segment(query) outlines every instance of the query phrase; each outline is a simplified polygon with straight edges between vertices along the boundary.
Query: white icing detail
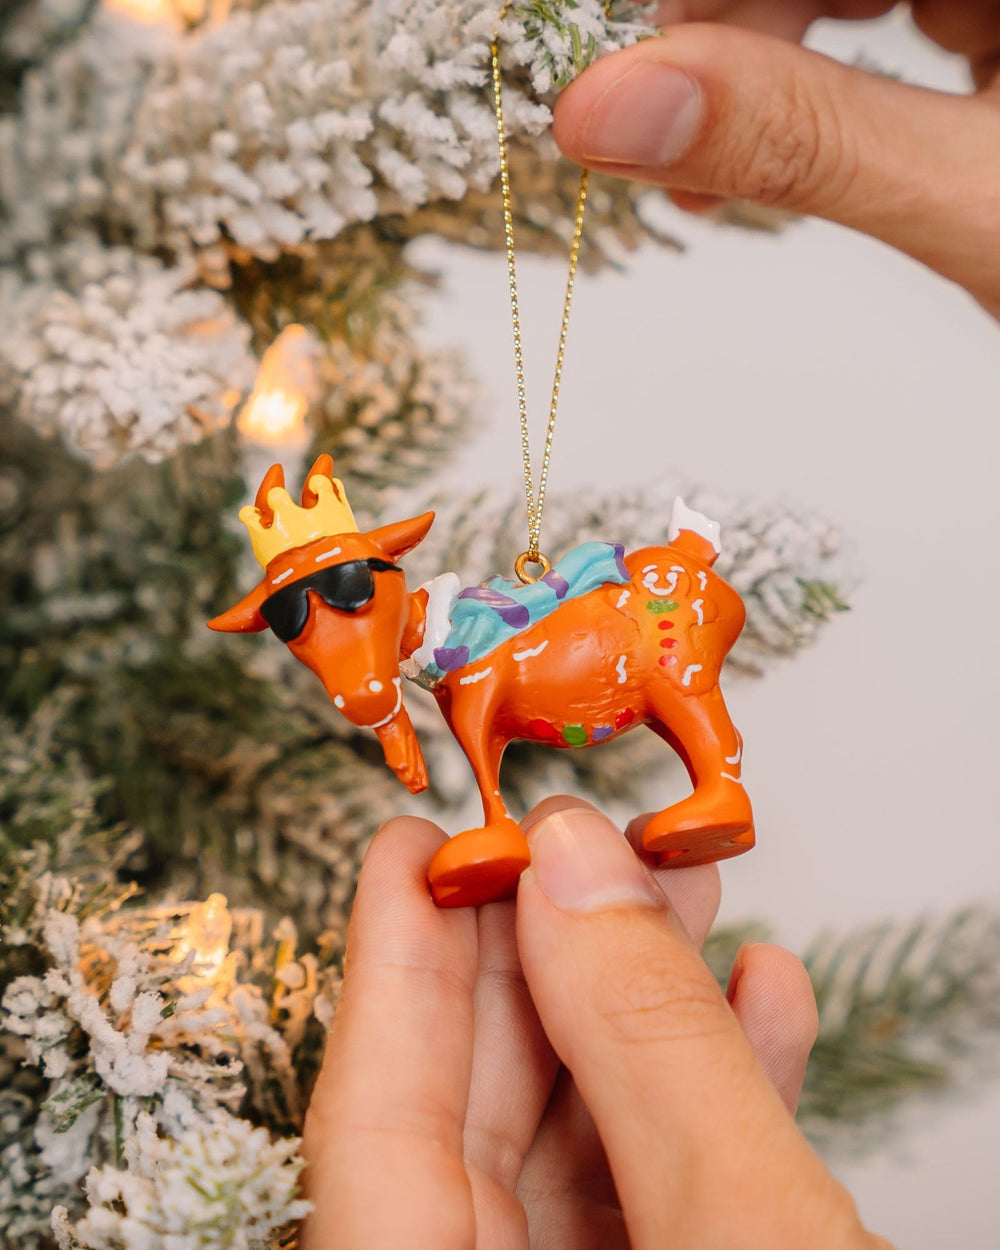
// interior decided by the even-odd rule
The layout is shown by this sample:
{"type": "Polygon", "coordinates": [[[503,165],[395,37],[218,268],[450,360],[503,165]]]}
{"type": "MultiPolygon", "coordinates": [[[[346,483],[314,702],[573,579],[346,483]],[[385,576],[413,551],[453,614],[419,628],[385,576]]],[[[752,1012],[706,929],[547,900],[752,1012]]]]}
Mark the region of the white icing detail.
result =
{"type": "Polygon", "coordinates": [[[493,672],[492,666],[485,669],[461,678],[459,683],[463,685],[477,683],[493,672]]]}
{"type": "Polygon", "coordinates": [[[699,582],[699,589],[703,591],[706,589],[707,581],[707,575],[703,572],[698,572],[697,575],[699,582]]]}
{"type": "Polygon", "coordinates": [[[696,613],[698,626],[704,625],[703,600],[700,598],[691,603],[692,610],[696,613]]]}
{"type": "Polygon", "coordinates": [[[400,677],[396,677],[392,679],[393,684],[396,688],[397,694],[396,704],[393,710],[390,714],[378,721],[366,727],[376,729],[390,722],[398,713],[402,705],[402,686],[400,677]]]}
{"type": "Polygon", "coordinates": [[[412,654],[412,659],[425,670],[434,662],[434,650],[444,644],[450,629],[450,613],[461,587],[460,579],[455,572],[446,572],[419,587],[428,593],[428,601],[425,614],[424,632],[421,644],[412,654]]]}
{"type": "Polygon", "coordinates": [[[690,685],[692,676],[697,672],[702,671],[702,665],[698,664],[691,665],[688,665],[684,672],[682,679],[682,685],[686,687],[690,685]]]}
{"type": "Polygon", "coordinates": [[[329,559],[342,553],[342,548],[338,546],[331,549],[330,550],[316,555],[313,562],[317,563],[329,559]]]}
{"type": "Polygon", "coordinates": [[[725,757],[725,762],[734,765],[736,765],[740,763],[742,756],[742,744],[740,744],[737,749],[735,755],[729,757],[725,757]]]}
{"type": "Polygon", "coordinates": [[[339,709],[343,708],[345,704],[345,701],[342,695],[339,694],[334,696],[333,701],[334,705],[339,709]]]}
{"type": "Polygon", "coordinates": [[[538,656],[547,647],[549,639],[545,639],[537,648],[523,650],[513,654],[513,659],[518,662],[538,656]]]}
{"type": "Polygon", "coordinates": [[[657,568],[656,564],[652,564],[645,566],[642,570],[643,573],[646,574],[656,570],[657,568]]]}
{"type": "Polygon", "coordinates": [[[673,593],[677,585],[678,573],[673,571],[668,574],[666,583],[663,587],[656,584],[658,574],[656,570],[643,576],[643,586],[653,594],[664,596],[668,596],[673,593]]]}
{"type": "Polygon", "coordinates": [[[619,684],[624,684],[627,680],[627,674],[625,669],[627,657],[625,654],[622,654],[619,659],[616,666],[616,671],[618,675],[618,680],[619,684]]]}
{"type": "Polygon", "coordinates": [[[383,688],[383,684],[376,679],[370,681],[368,685],[370,692],[375,693],[380,693],[383,688]]]}
{"type": "Polygon", "coordinates": [[[720,772],[720,777],[737,783],[738,784],[742,784],[741,779],[723,771],[724,772],[720,772]]]}
{"type": "Polygon", "coordinates": [[[627,602],[630,597],[630,591],[626,589],[622,591],[615,608],[621,609],[627,602]]]}
{"type": "Polygon", "coordinates": [[[713,521],[701,513],[688,507],[683,499],[679,495],[674,501],[671,512],[668,531],[668,541],[673,542],[680,534],[682,530],[692,531],[708,540],[717,554],[721,551],[721,526],[719,522],[713,521]]]}
{"type": "Polygon", "coordinates": [[[678,565],[669,566],[672,572],[682,573],[686,571],[684,567],[678,565]]]}
{"type": "Polygon", "coordinates": [[[277,586],[294,574],[294,568],[289,568],[282,573],[272,578],[271,581],[272,586],[277,586]]]}

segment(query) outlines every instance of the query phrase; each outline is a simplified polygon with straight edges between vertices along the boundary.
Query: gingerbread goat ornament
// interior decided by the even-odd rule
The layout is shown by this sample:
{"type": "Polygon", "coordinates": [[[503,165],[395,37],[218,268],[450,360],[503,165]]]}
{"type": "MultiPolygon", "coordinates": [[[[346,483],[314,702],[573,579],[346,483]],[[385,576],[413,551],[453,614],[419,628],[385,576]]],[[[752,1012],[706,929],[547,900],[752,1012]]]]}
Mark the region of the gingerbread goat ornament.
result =
{"type": "Polygon", "coordinates": [[[409,593],[398,561],[427,535],[434,513],[360,532],[330,458],[323,454],[308,473],[300,507],[289,496],[278,464],[266,473],[253,504],[240,510],[265,577],[241,602],[208,623],[214,631],[255,632],[269,627],[318,676],[334,704],[353,724],[375,730],[389,766],[412,793],[426,789],[428,778],[419,743],[404,706],[401,674],[431,690],[475,773],[484,808],[484,826],[456,834],[438,850],[429,867],[429,884],[438,906],[471,906],[510,896],[530,858],[525,836],[504,805],[499,786],[500,760],[509,741],[526,740],[566,749],[607,742],[639,725],[647,725],[681,755],[694,785],[694,793],[651,817],[642,835],[643,846],[663,864],[692,865],[736,855],[754,846],[753,813],[741,781],[742,742],[729,717],[718,683],[721,665],[744,624],[745,610],[737,593],[711,569],[718,553],[718,526],[676,501],[667,544],[626,554],[620,545],[590,541],[573,549],[538,581],[524,586],[497,577],[465,590],[450,572],[409,593]]]}

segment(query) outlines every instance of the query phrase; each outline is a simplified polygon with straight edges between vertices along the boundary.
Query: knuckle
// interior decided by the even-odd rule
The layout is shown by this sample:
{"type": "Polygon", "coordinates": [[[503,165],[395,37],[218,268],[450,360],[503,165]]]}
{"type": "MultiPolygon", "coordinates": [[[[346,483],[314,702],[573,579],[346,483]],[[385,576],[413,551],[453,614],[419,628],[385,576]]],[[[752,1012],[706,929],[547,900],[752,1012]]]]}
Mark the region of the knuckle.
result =
{"type": "Polygon", "coordinates": [[[843,130],[837,120],[838,112],[822,80],[806,80],[801,70],[792,69],[773,84],[770,98],[763,103],[752,123],[749,134],[734,134],[720,160],[728,162],[738,193],[763,205],[791,209],[808,209],[819,201],[833,199],[851,178],[850,150],[843,130]]]}
{"type": "Polygon", "coordinates": [[[730,1024],[719,988],[709,972],[692,953],[665,959],[662,953],[645,958],[640,953],[619,975],[612,990],[598,1006],[599,1012],[617,1042],[643,1045],[698,1041],[730,1031],[730,1024]]]}
{"type": "Polygon", "coordinates": [[[492,1125],[484,1123],[466,1124],[464,1135],[464,1152],[466,1159],[507,1189],[513,1189],[520,1174],[524,1158],[524,1152],[513,1129],[505,1122],[499,1125],[492,1125]]]}

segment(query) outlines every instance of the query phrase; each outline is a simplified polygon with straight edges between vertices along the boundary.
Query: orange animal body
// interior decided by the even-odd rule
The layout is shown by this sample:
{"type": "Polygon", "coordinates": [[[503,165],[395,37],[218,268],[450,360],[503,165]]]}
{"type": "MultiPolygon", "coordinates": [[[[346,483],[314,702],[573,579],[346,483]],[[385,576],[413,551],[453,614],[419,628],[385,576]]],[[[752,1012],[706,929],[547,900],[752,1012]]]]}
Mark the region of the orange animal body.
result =
{"type": "MultiPolygon", "coordinates": [[[[753,814],[741,780],[742,741],[730,719],[718,684],[721,665],[742,627],[746,614],[738,594],[710,568],[718,554],[713,540],[682,522],[705,520],[686,510],[669,544],[618,555],[616,579],[569,598],[476,658],[435,672],[430,686],[477,779],[484,807],[484,825],[455,835],[435,855],[427,876],[439,906],[475,905],[511,895],[530,857],[522,831],[507,811],[498,786],[501,758],[509,741],[526,740],[566,748],[603,743],[645,724],[678,751],[695,786],[691,795],[651,817],[643,833],[643,846],[664,864],[698,864],[738,854],[754,846],[753,814]]],[[[427,776],[419,744],[403,705],[400,662],[406,675],[419,675],[413,658],[434,628],[433,586],[409,593],[396,561],[425,536],[433,513],[364,533],[357,531],[329,457],[320,457],[308,475],[301,509],[290,501],[277,465],[265,477],[253,508],[242,512],[266,572],[263,580],[242,602],[209,623],[213,629],[246,633],[271,626],[319,677],[336,706],[356,725],[373,728],[394,771],[413,793],[426,788],[427,776]]]]}

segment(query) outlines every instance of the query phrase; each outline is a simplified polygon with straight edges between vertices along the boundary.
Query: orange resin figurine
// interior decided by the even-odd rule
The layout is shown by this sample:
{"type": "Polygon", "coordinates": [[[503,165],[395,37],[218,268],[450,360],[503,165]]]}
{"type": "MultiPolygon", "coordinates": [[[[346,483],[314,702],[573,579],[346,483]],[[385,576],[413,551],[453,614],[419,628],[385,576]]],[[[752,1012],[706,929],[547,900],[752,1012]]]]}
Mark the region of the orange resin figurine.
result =
{"type": "Polygon", "coordinates": [[[718,683],[721,665],[744,624],[745,610],[737,593],[711,569],[719,550],[717,525],[676,501],[667,545],[626,553],[619,544],[584,542],[529,586],[494,577],[481,586],[462,589],[457,576],[448,572],[410,594],[397,561],[425,537],[434,513],[360,533],[330,457],[323,455],[308,473],[300,507],[289,497],[280,465],[269,469],[252,504],[240,512],[266,576],[241,602],[208,623],[215,631],[256,632],[269,627],[320,679],[335,705],[355,725],[374,729],[390,767],[414,794],[429,784],[422,752],[403,703],[401,674],[431,690],[476,776],[484,807],[484,826],[454,835],[434,856],[428,874],[433,897],[440,907],[472,906],[511,896],[530,857],[524,834],[505,806],[499,788],[500,760],[509,741],[526,740],[568,749],[606,742],[639,725],[646,725],[678,751],[690,774],[694,793],[653,816],[643,832],[643,846],[663,864],[690,865],[723,859],[750,849],[755,842],[750,803],[741,782],[742,739],[730,720],[718,683]]]}

